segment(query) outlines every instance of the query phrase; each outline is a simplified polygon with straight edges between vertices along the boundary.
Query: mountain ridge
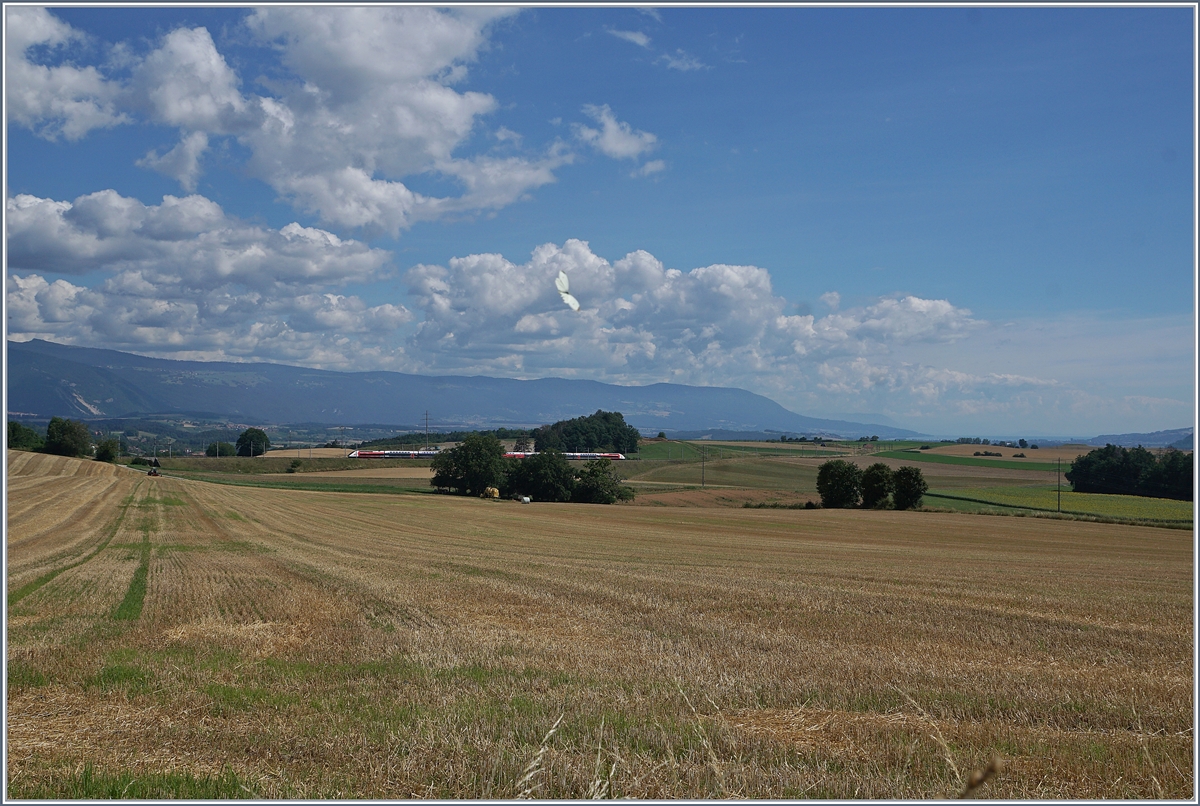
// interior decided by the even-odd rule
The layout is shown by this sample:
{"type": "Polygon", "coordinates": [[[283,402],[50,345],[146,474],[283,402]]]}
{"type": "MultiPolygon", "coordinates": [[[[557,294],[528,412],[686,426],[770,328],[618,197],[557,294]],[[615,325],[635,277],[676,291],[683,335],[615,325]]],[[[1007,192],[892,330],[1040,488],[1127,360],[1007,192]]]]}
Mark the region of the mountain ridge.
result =
{"type": "Polygon", "coordinates": [[[627,422],[645,432],[693,430],[777,431],[847,437],[878,435],[882,438],[923,437],[916,432],[888,425],[808,417],[786,409],[770,399],[742,389],[658,383],[641,386],[620,386],[591,380],[552,378],[521,380],[475,376],[426,376],[384,371],[350,372],[311,369],[283,364],[185,361],[154,358],[107,349],[63,345],[35,339],[27,342],[7,341],[8,411],[35,417],[63,416],[86,419],[163,414],[199,413],[280,423],[311,422],[355,424],[384,423],[411,429],[421,422],[425,411],[435,412],[437,427],[526,427],[588,414],[600,409],[622,412],[627,422]]]}

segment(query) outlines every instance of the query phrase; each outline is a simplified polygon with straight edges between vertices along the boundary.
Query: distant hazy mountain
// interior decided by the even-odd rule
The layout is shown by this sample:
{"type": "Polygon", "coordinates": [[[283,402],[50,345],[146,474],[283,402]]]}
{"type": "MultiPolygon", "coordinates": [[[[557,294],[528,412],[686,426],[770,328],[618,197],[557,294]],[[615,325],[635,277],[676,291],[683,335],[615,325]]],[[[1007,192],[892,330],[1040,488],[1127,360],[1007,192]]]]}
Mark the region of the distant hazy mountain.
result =
{"type": "Polygon", "coordinates": [[[914,432],[889,426],[806,417],[787,410],[769,399],[741,389],[664,384],[621,386],[592,381],[556,379],[518,380],[473,376],[423,376],[391,372],[332,372],[277,364],[177,361],[34,340],[7,343],[9,415],[32,417],[112,418],[174,413],[264,423],[393,424],[399,429],[418,427],[427,410],[434,427],[516,427],[543,424],[604,410],[622,412],[627,422],[644,431],[722,429],[733,431],[780,431],[850,437],[877,435],[883,438],[920,437],[914,432]]]}
{"type": "Polygon", "coordinates": [[[1167,430],[1145,433],[1133,433],[1098,436],[1088,441],[1089,445],[1103,446],[1109,444],[1125,447],[1134,447],[1140,445],[1147,448],[1174,447],[1181,449],[1191,449],[1193,441],[1193,428],[1187,428],[1167,430]]]}

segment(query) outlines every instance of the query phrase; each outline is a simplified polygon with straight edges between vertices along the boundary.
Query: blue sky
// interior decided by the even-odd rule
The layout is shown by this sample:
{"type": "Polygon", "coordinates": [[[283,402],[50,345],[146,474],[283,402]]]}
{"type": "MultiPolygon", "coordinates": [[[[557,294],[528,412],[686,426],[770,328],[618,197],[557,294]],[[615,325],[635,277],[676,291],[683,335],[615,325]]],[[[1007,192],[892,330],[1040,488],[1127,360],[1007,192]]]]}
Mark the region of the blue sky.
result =
{"type": "Polygon", "coordinates": [[[168,357],[275,361],[328,368],[742,386],[807,415],[872,413],[927,433],[1081,435],[1178,427],[1194,422],[1194,29],[1192,8],[373,8],[6,8],[8,333],[168,357]],[[564,308],[552,280],[565,270],[583,309],[564,308]]]}

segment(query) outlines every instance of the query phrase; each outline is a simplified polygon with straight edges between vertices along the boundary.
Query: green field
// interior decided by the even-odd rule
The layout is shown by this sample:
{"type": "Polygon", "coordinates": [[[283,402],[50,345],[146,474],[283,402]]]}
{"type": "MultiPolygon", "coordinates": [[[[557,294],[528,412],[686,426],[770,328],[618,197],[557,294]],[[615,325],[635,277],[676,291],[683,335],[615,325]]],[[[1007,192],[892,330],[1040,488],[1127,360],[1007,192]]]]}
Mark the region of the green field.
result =
{"type": "MultiPolygon", "coordinates": [[[[1064,489],[1061,493],[1061,512],[1068,514],[1134,520],[1162,521],[1189,524],[1193,519],[1193,502],[1135,496],[1079,493],[1064,489]]],[[[1052,485],[1031,487],[1015,486],[1001,486],[970,488],[955,488],[951,490],[931,490],[927,495],[926,505],[943,506],[970,511],[973,507],[954,504],[976,504],[1054,512],[1060,511],[1058,490],[1052,485]]]]}
{"type": "MultiPolygon", "coordinates": [[[[1018,470],[1027,470],[1055,472],[1058,467],[1055,463],[1015,459],[1000,459],[980,457],[963,457],[924,453],[918,451],[904,450],[880,452],[878,456],[906,461],[927,462],[945,464],[988,467],[1018,470]]],[[[1063,471],[1070,470],[1070,462],[1060,466],[1063,471]]]]}

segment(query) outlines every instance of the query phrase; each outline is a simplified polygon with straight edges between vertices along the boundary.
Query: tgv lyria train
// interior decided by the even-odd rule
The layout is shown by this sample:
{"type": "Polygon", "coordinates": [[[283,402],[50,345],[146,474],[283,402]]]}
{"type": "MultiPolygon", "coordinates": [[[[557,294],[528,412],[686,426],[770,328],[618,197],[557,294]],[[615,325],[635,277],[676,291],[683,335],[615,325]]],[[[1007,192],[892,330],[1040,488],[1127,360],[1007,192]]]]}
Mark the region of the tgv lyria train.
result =
{"type": "MultiPolygon", "coordinates": [[[[564,452],[562,455],[569,460],[590,460],[604,458],[615,460],[623,460],[626,458],[623,454],[614,452],[564,452]]],[[[536,455],[538,452],[507,452],[503,455],[507,458],[525,458],[536,455]]]]}
{"type": "MultiPolygon", "coordinates": [[[[348,454],[348,458],[398,458],[409,459],[430,458],[438,456],[440,451],[434,450],[356,450],[348,454]]],[[[622,460],[626,458],[623,454],[614,452],[566,452],[562,455],[569,460],[590,460],[602,458],[607,458],[611,460],[622,460]]],[[[524,458],[536,455],[536,452],[508,452],[503,455],[507,458],[524,458]]]]}

